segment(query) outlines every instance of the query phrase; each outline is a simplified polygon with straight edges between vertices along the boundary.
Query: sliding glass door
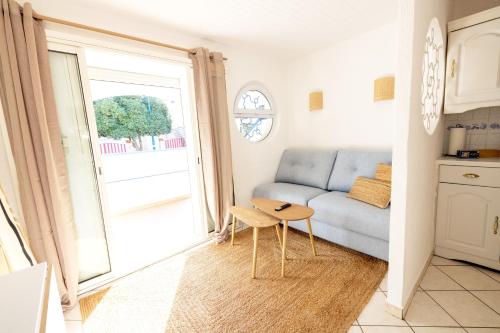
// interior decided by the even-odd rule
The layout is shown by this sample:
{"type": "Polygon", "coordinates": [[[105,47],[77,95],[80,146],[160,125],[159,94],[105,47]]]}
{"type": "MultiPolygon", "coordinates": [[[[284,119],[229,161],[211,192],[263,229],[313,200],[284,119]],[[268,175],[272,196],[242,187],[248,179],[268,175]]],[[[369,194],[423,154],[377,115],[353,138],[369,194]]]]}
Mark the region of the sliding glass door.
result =
{"type": "Polygon", "coordinates": [[[95,159],[89,124],[93,121],[87,117],[79,67],[79,61],[76,53],[56,51],[50,51],[49,55],[59,123],[62,134],[62,144],[64,148],[76,229],[80,271],[79,280],[83,282],[110,272],[111,265],[104,221],[103,209],[100,198],[101,190],[95,159]]]}
{"type": "Polygon", "coordinates": [[[202,202],[196,118],[192,116],[192,85],[190,69],[185,65],[172,64],[158,59],[83,46],[69,46],[51,42],[49,55],[58,114],[66,160],[76,228],[80,270],[80,289],[87,289],[112,278],[121,276],[142,268],[199,243],[208,237],[202,202]]]}

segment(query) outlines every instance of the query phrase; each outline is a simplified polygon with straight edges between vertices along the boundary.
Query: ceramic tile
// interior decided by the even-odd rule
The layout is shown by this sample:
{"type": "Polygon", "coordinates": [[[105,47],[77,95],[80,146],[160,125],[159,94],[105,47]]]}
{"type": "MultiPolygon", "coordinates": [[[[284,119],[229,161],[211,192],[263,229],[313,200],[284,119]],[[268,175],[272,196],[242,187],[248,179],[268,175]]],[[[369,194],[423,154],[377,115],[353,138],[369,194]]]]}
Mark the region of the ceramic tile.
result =
{"type": "Polygon", "coordinates": [[[452,318],[433,300],[424,292],[417,291],[407,312],[405,319],[410,326],[461,326],[452,318]]]}
{"type": "Polygon", "coordinates": [[[495,149],[500,150],[500,144],[487,144],[486,147],[486,149],[495,149]]]}
{"type": "Polygon", "coordinates": [[[451,277],[455,281],[468,290],[500,290],[500,283],[475,268],[471,266],[443,266],[438,268],[451,277]]]}
{"type": "Polygon", "coordinates": [[[490,110],[490,118],[493,117],[500,117],[500,107],[498,106],[494,107],[491,107],[490,110]]]}
{"type": "Polygon", "coordinates": [[[83,329],[82,324],[80,321],[66,321],[65,323],[66,329],[66,333],[83,333],[83,329]]]}
{"type": "Polygon", "coordinates": [[[384,278],[381,282],[379,286],[379,289],[384,292],[385,292],[389,291],[387,289],[387,273],[384,278]]]}
{"type": "Polygon", "coordinates": [[[449,259],[434,255],[431,261],[431,265],[440,266],[464,266],[468,264],[460,261],[458,261],[449,259]]]}
{"type": "Polygon", "coordinates": [[[491,130],[488,134],[486,141],[486,144],[489,145],[499,145],[500,143],[500,133],[492,133],[492,131],[491,130]]]}
{"type": "Polygon", "coordinates": [[[447,327],[449,328],[443,327],[414,327],[412,328],[415,333],[466,333],[466,332],[463,328],[455,327],[447,327]]]}
{"type": "Polygon", "coordinates": [[[496,271],[492,269],[485,268],[479,267],[477,267],[477,269],[491,277],[497,281],[500,282],[500,271],[496,271]]]}
{"type": "Polygon", "coordinates": [[[489,117],[490,113],[490,109],[488,108],[481,108],[472,112],[472,118],[475,120],[487,120],[489,117]]]}
{"type": "Polygon", "coordinates": [[[470,333],[500,333],[500,328],[466,328],[467,332],[470,333]]]}
{"type": "Polygon", "coordinates": [[[477,133],[471,134],[470,138],[469,145],[472,149],[478,149],[485,146],[487,143],[487,136],[485,130],[484,133],[477,133]]]}
{"type": "Polygon", "coordinates": [[[496,110],[494,110],[490,111],[490,114],[488,120],[490,123],[493,122],[498,122],[500,119],[500,109],[496,110]]]}
{"type": "Polygon", "coordinates": [[[64,319],[67,321],[80,321],[82,320],[79,303],[77,303],[73,308],[64,312],[64,319]]]}
{"type": "Polygon", "coordinates": [[[457,125],[461,123],[458,121],[447,121],[445,124],[445,128],[447,131],[444,136],[448,138],[450,134],[449,131],[450,128],[453,128],[457,126],[457,125]]]}
{"type": "MultiPolygon", "coordinates": [[[[445,115],[445,128],[455,127],[457,124],[461,124],[467,128],[466,136],[465,149],[500,149],[500,107],[493,107],[491,108],[483,108],[456,115],[445,115]]],[[[448,138],[449,134],[446,134],[444,141],[447,147],[448,138]]]]}
{"type": "Polygon", "coordinates": [[[471,291],[471,292],[487,305],[498,313],[500,313],[500,291],[471,291]]]}
{"type": "Polygon", "coordinates": [[[363,333],[363,332],[359,326],[353,326],[346,332],[349,333],[363,333]]]}
{"type": "Polygon", "coordinates": [[[473,118],[473,113],[469,111],[470,112],[466,112],[464,113],[458,114],[458,119],[459,121],[472,120],[473,118]]]}
{"type": "MultiPolygon", "coordinates": [[[[424,290],[461,290],[464,289],[436,267],[434,266],[429,266],[425,275],[420,285],[424,290]]],[[[454,267],[453,265],[448,267],[454,267]]]]}
{"type": "Polygon", "coordinates": [[[406,322],[395,317],[390,314],[385,310],[386,298],[383,292],[375,292],[373,296],[358,318],[358,323],[361,325],[386,325],[403,326],[407,326],[406,322]]]}
{"type": "Polygon", "coordinates": [[[380,326],[362,326],[362,329],[364,333],[413,333],[412,329],[408,327],[380,326]]]}
{"type": "MultiPolygon", "coordinates": [[[[489,123],[488,128],[488,133],[487,131],[488,136],[498,136],[499,133],[500,135],[500,119],[496,119],[489,123]]],[[[492,138],[488,141],[492,142],[496,142],[496,138],[492,138]]]]}
{"type": "Polygon", "coordinates": [[[471,143],[471,136],[470,134],[466,134],[465,143],[465,149],[470,149],[471,143]]]}
{"type": "Polygon", "coordinates": [[[436,301],[460,324],[465,327],[500,327],[500,315],[496,313],[480,301],[473,295],[467,291],[429,291],[428,294],[436,301]]]}

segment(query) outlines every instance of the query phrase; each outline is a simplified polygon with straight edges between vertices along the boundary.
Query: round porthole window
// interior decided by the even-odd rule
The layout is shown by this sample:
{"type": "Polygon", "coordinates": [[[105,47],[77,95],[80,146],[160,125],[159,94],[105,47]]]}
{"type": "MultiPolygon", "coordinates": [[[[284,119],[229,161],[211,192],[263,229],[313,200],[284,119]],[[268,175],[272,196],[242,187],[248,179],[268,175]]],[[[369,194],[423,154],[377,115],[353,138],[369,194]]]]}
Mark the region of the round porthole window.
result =
{"type": "Polygon", "coordinates": [[[241,89],[236,98],[234,108],[234,120],[240,134],[246,139],[251,142],[258,142],[264,140],[269,134],[272,128],[275,115],[272,98],[265,87],[257,83],[251,83],[246,85],[241,89]]]}

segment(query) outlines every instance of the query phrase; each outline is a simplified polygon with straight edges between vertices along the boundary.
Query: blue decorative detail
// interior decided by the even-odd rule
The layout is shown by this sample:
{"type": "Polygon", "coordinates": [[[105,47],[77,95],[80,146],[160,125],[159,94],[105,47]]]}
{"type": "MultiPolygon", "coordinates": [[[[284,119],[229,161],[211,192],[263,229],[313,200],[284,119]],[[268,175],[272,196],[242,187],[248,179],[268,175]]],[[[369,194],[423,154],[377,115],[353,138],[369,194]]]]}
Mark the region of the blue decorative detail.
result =
{"type": "Polygon", "coordinates": [[[239,118],[239,125],[240,133],[247,139],[252,139],[255,135],[261,136],[262,134],[260,129],[260,125],[261,125],[264,118],[239,118]]]}
{"type": "Polygon", "coordinates": [[[266,97],[260,92],[256,90],[249,90],[242,94],[238,103],[238,107],[241,109],[250,110],[257,110],[259,111],[264,110],[270,110],[270,104],[266,97]]]}
{"type": "Polygon", "coordinates": [[[477,124],[467,125],[466,128],[471,130],[482,130],[486,129],[488,125],[485,123],[480,123],[482,124],[477,124]]]}

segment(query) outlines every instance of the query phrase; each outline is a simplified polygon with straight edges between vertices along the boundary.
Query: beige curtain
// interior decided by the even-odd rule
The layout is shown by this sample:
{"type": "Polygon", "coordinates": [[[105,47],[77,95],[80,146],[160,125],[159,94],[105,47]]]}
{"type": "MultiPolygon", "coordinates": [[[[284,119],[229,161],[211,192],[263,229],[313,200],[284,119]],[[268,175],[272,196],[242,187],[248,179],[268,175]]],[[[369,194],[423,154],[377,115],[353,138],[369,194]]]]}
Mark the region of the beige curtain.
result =
{"type": "Polygon", "coordinates": [[[18,4],[11,0],[2,0],[2,14],[0,18],[0,95],[4,110],[4,114],[18,176],[23,213],[32,250],[38,261],[48,261],[55,271],[63,306],[68,307],[75,303],[78,283],[78,267],[74,225],[65,163],[51,82],[47,45],[43,23],[33,18],[33,13],[30,3],[25,4],[22,15],[18,4]]]}
{"type": "Polygon", "coordinates": [[[211,52],[204,48],[197,48],[190,54],[193,64],[194,79],[199,132],[201,145],[202,164],[205,190],[205,196],[208,208],[215,225],[216,241],[220,243],[226,240],[228,235],[229,209],[234,201],[232,166],[232,162],[226,89],[224,61],[221,53],[211,52]]]}

